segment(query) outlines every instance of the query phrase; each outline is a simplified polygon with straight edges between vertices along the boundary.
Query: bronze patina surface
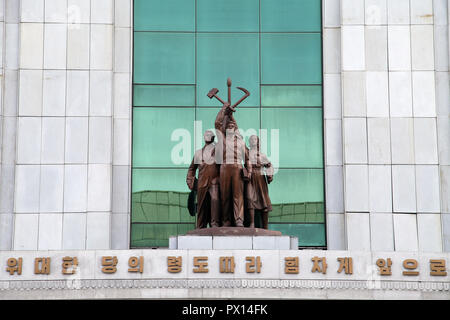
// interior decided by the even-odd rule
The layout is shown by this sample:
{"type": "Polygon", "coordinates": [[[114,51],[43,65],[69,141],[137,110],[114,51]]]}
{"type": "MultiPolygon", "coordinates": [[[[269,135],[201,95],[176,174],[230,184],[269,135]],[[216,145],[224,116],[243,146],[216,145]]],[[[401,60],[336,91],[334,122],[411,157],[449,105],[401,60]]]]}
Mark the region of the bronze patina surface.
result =
{"type": "Polygon", "coordinates": [[[196,228],[206,228],[209,224],[213,227],[218,227],[220,224],[220,209],[219,186],[219,167],[215,161],[215,156],[214,133],[211,131],[206,131],[204,135],[205,144],[203,148],[196,151],[194,157],[188,170],[186,181],[190,191],[197,187],[197,217],[196,228]],[[197,182],[195,176],[198,168],[198,179],[197,182]]]}
{"type": "Polygon", "coordinates": [[[236,87],[245,93],[237,102],[232,105],[231,100],[231,79],[227,78],[228,96],[227,102],[223,100],[217,95],[219,91],[216,87],[212,89],[206,94],[210,99],[215,98],[222,104],[214,123],[216,131],[217,143],[214,143],[214,134],[210,131],[205,132],[205,146],[196,152],[188,171],[186,181],[190,190],[195,190],[196,171],[198,170],[197,197],[197,229],[187,234],[207,234],[214,233],[218,235],[236,234],[245,235],[281,235],[280,231],[268,231],[268,215],[272,208],[269,195],[268,184],[273,180],[273,168],[266,155],[259,151],[259,138],[255,136],[250,137],[250,149],[246,146],[245,141],[240,133],[234,114],[236,107],[250,95],[249,91],[241,87],[236,87]],[[255,210],[261,213],[262,229],[255,227],[255,210]],[[203,231],[209,225],[209,229],[203,231]]]}

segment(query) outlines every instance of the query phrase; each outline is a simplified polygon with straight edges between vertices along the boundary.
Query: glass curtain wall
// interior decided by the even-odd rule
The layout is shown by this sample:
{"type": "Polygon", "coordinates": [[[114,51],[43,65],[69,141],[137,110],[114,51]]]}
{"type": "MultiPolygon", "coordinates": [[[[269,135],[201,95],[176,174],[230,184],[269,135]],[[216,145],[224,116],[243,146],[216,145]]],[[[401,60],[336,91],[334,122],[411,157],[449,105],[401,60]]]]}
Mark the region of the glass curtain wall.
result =
{"type": "Polygon", "coordinates": [[[185,181],[188,167],[195,151],[203,146],[203,131],[214,128],[215,117],[222,105],[215,99],[207,98],[210,88],[219,88],[218,96],[227,100],[226,78],[232,78],[232,102],[237,101],[243,94],[236,86],[246,88],[251,94],[237,109],[235,116],[241,132],[247,141],[251,133],[260,135],[262,151],[267,154],[276,170],[273,181],[268,187],[274,210],[269,215],[269,228],[299,237],[299,246],[325,246],[323,140],[321,0],[134,0],[133,137],[131,247],[167,247],[169,236],[184,234],[195,227],[195,218],[190,216],[187,209],[188,188],[185,181]]]}

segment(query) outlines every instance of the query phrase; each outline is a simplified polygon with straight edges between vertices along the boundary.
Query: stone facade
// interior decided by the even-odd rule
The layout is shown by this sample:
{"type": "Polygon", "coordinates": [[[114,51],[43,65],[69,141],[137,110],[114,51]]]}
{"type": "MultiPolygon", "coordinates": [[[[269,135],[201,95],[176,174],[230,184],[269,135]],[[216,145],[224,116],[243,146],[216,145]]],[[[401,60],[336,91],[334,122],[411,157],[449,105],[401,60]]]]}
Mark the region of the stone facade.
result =
{"type": "Polygon", "coordinates": [[[328,249],[403,251],[449,251],[449,227],[448,200],[450,196],[448,187],[450,106],[449,91],[449,12],[448,1],[432,0],[329,0],[323,2],[324,52],[324,93],[327,221],[328,249]]]}
{"type": "MultiPolygon", "coordinates": [[[[0,156],[0,250],[129,249],[130,217],[132,19],[132,0],[1,0],[0,5],[1,71],[0,156]]],[[[323,0],[324,137],[326,174],[326,204],[327,246],[329,250],[450,252],[450,165],[449,22],[450,8],[447,0],[323,0]]]]}
{"type": "Polygon", "coordinates": [[[436,275],[431,267],[430,260],[442,259],[448,262],[450,258],[448,253],[357,252],[330,250],[158,250],[141,250],[24,251],[0,252],[0,263],[12,258],[22,258],[21,274],[4,272],[0,273],[0,299],[100,299],[123,299],[127,298],[138,299],[221,299],[226,298],[249,299],[262,298],[271,299],[450,299],[449,271],[444,275],[436,275]],[[129,257],[142,257],[142,272],[130,272],[129,257]],[[408,259],[413,259],[417,262],[416,275],[406,275],[403,262],[408,259]],[[67,256],[71,258],[77,258],[77,266],[66,269],[70,274],[63,274],[62,259],[67,256]],[[391,260],[390,274],[381,275],[378,266],[378,259],[391,260]],[[180,258],[181,266],[176,273],[169,273],[168,257],[180,258]],[[103,257],[116,258],[115,269],[108,272],[104,268],[103,257]],[[50,258],[46,273],[42,271],[42,264],[35,270],[35,259],[50,258]],[[298,269],[286,271],[286,259],[298,258],[298,269]],[[227,269],[221,268],[220,264],[223,257],[233,258],[234,266],[227,269]],[[352,269],[340,268],[341,264],[339,259],[352,258],[352,269]],[[199,256],[207,272],[194,272],[199,268],[195,260],[199,256]],[[256,269],[256,263],[249,270],[246,265],[252,262],[249,257],[261,263],[260,268],[256,269]],[[315,268],[314,260],[319,260],[319,269],[315,268]]]}
{"type": "Polygon", "coordinates": [[[131,130],[131,0],[112,0],[9,0],[0,2],[1,16],[2,53],[2,134],[0,248],[18,250],[127,248],[129,239],[129,193],[131,130]]]}

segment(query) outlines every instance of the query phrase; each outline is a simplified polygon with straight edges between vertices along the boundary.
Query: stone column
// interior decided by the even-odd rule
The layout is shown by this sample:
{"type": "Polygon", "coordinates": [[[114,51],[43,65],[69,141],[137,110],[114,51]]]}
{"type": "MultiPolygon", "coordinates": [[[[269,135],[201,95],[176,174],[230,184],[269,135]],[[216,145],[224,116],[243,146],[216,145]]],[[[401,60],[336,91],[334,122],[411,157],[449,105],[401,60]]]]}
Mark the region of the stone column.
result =
{"type": "Polygon", "coordinates": [[[341,79],[341,35],[340,4],[340,0],[324,0],[323,5],[322,21],[323,27],[323,56],[324,76],[323,80],[324,92],[324,127],[325,155],[326,211],[327,248],[331,250],[344,250],[346,246],[345,240],[343,186],[342,131],[341,79]]]}
{"type": "Polygon", "coordinates": [[[16,130],[18,107],[18,62],[19,40],[19,8],[20,2],[13,0],[0,1],[0,9],[3,14],[1,15],[4,20],[1,24],[1,28],[2,48],[1,67],[2,73],[1,108],[2,110],[0,135],[1,155],[0,186],[0,250],[13,250],[14,212],[15,168],[16,158],[16,130]]]}
{"type": "Polygon", "coordinates": [[[132,86],[132,26],[133,0],[115,0],[114,49],[114,71],[113,102],[114,106],[113,111],[113,156],[112,205],[111,228],[111,243],[112,249],[128,249],[130,240],[130,222],[131,188],[130,184],[131,176],[131,134],[132,126],[131,122],[132,106],[131,98],[132,86]]]}
{"type": "Polygon", "coordinates": [[[439,164],[441,203],[441,218],[443,241],[443,251],[450,251],[450,78],[449,73],[450,69],[449,65],[450,47],[449,35],[450,7],[447,0],[434,0],[433,4],[435,23],[434,28],[435,50],[436,88],[437,128],[439,164]]]}

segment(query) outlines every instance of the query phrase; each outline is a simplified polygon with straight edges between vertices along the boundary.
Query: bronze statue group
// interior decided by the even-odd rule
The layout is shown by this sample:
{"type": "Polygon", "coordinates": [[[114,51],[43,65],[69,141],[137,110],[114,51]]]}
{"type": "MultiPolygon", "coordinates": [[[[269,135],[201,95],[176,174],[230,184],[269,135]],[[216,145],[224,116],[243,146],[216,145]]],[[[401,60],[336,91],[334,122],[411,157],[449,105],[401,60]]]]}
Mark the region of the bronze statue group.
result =
{"type": "MultiPolygon", "coordinates": [[[[215,97],[221,101],[223,106],[217,115],[215,122],[215,126],[217,137],[217,143],[214,142],[215,136],[213,132],[209,130],[204,133],[205,144],[202,149],[196,151],[188,171],[186,181],[190,190],[195,190],[197,194],[197,217],[196,228],[217,227],[243,227],[268,229],[268,215],[272,208],[267,186],[273,180],[273,168],[266,155],[260,152],[259,138],[253,134],[249,139],[249,147],[247,147],[243,138],[240,133],[235,119],[233,115],[235,108],[243,99],[231,107],[230,98],[226,103],[216,96],[218,89],[213,89],[215,97]],[[255,224],[255,217],[260,218],[255,224]],[[195,177],[198,169],[198,179],[195,177]]],[[[228,78],[229,98],[231,82],[228,78]]],[[[246,92],[246,96],[250,95],[244,88],[238,88],[246,92]]]]}

